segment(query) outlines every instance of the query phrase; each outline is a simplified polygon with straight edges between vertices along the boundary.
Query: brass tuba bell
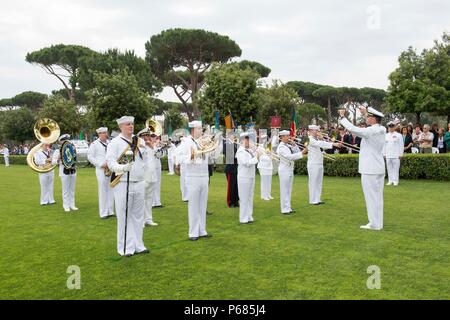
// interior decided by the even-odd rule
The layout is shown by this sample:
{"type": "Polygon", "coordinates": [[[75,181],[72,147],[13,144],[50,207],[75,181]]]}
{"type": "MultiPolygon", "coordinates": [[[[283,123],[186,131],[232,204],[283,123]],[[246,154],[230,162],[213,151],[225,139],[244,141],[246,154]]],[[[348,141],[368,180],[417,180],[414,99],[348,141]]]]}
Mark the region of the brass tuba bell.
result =
{"type": "Polygon", "coordinates": [[[148,119],[145,123],[146,128],[149,128],[151,134],[153,134],[157,136],[161,136],[163,132],[162,127],[158,121],[152,119],[148,119]]]}
{"type": "Polygon", "coordinates": [[[38,120],[34,126],[34,131],[36,138],[41,142],[31,149],[27,156],[27,163],[30,168],[35,171],[39,173],[44,173],[49,172],[54,169],[57,165],[52,165],[51,162],[46,164],[42,166],[37,165],[34,160],[34,155],[42,149],[43,144],[51,144],[57,141],[60,135],[60,129],[56,121],[46,118],[38,120]]]}

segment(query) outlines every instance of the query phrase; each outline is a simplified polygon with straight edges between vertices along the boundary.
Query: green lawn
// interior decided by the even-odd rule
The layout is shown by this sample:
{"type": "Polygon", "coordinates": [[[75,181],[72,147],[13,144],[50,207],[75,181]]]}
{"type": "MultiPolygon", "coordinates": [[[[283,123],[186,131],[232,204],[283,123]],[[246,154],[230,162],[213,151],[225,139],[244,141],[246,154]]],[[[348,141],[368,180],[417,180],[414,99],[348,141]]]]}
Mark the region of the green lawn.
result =
{"type": "Polygon", "coordinates": [[[222,173],[216,173],[212,178],[209,196],[209,209],[215,213],[208,217],[207,228],[214,238],[192,242],[187,240],[187,205],[180,200],[178,176],[163,175],[162,200],[166,208],[154,210],[154,219],[160,226],[144,230],[145,244],[152,251],[149,255],[121,258],[116,252],[116,219],[100,220],[97,211],[97,186],[93,169],[79,169],[77,185],[76,204],[81,210],[77,213],[64,213],[61,206],[61,182],[57,177],[55,185],[56,206],[40,207],[38,175],[25,166],[0,167],[0,215],[1,221],[0,244],[0,298],[5,299],[414,299],[450,299],[450,183],[426,181],[401,181],[400,187],[385,187],[385,228],[382,232],[360,231],[359,226],[367,221],[359,179],[347,178],[325,178],[323,198],[327,205],[310,207],[307,203],[307,179],[304,175],[295,177],[293,206],[298,212],[292,216],[280,215],[278,177],[273,178],[273,201],[265,202],[259,199],[259,178],[256,183],[254,216],[256,221],[253,225],[239,225],[238,220],[238,209],[227,209],[225,203],[226,181],[222,173]],[[66,288],[67,268],[70,264],[81,267],[81,290],[70,290],[66,288]],[[381,268],[381,290],[370,290],[366,288],[367,267],[375,264],[381,268]]]}

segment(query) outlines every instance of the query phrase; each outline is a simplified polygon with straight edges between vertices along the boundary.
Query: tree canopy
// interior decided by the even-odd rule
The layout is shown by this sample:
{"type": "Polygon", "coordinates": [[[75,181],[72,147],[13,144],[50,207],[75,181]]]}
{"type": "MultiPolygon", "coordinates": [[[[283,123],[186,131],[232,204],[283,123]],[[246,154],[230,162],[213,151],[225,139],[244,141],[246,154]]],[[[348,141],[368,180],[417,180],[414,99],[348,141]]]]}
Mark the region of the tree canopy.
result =
{"type": "Polygon", "coordinates": [[[162,31],[160,34],[152,36],[150,40],[146,44],[146,59],[155,75],[167,86],[171,87],[181,102],[190,119],[197,118],[200,116],[200,110],[197,101],[197,95],[204,84],[204,74],[214,62],[224,63],[228,62],[231,58],[240,56],[242,52],[238,45],[228,37],[220,34],[199,29],[182,29],[178,28],[162,31]],[[192,105],[187,104],[191,101],[192,105]]]}
{"type": "Polygon", "coordinates": [[[95,54],[96,53],[89,48],[77,45],[71,45],[57,44],[59,45],[54,45],[26,54],[26,60],[27,62],[38,65],[44,69],[47,73],[56,77],[64,86],[70,99],[75,99],[75,93],[78,83],[78,77],[80,64],[80,60],[84,57],[95,54]]]}

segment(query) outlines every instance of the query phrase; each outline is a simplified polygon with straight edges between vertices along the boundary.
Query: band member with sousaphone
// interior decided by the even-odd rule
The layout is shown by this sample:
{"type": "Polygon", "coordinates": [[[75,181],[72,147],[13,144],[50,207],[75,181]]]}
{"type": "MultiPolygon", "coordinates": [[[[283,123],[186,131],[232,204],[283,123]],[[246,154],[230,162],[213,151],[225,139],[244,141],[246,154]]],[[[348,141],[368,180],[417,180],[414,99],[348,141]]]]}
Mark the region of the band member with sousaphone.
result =
{"type": "Polygon", "coordinates": [[[52,164],[54,165],[59,164],[59,176],[61,177],[62,185],[62,189],[63,207],[65,212],[76,211],[79,209],[75,206],[76,173],[76,150],[74,145],[70,141],[70,134],[64,134],[59,137],[58,141],[61,145],[59,151],[60,152],[54,152],[52,159],[52,164]]]}
{"type": "Polygon", "coordinates": [[[110,179],[111,173],[106,162],[106,154],[108,146],[108,128],[102,127],[96,130],[98,137],[90,146],[87,157],[90,163],[96,167],[96,175],[98,183],[99,212],[99,214],[101,219],[106,219],[114,216],[114,201],[112,189],[110,185],[110,179]]]}
{"type": "Polygon", "coordinates": [[[144,194],[145,188],[144,173],[147,157],[147,152],[145,148],[145,144],[143,140],[134,135],[134,117],[130,116],[123,116],[117,120],[121,133],[111,141],[107,148],[106,159],[107,164],[112,172],[111,179],[111,185],[113,188],[117,221],[117,251],[121,256],[130,257],[136,254],[150,253],[144,245],[143,238],[144,212],[144,194]]]}

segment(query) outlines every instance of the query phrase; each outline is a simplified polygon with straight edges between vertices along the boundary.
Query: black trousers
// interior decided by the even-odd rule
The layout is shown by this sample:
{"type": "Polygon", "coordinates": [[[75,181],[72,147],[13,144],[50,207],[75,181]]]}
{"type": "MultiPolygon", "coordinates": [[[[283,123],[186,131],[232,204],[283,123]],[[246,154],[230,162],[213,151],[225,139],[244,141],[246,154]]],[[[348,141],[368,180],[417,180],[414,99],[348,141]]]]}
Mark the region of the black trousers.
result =
{"type": "Polygon", "coordinates": [[[228,173],[226,174],[227,180],[227,203],[228,207],[233,206],[238,206],[239,204],[238,186],[237,177],[237,173],[228,173]]]}

